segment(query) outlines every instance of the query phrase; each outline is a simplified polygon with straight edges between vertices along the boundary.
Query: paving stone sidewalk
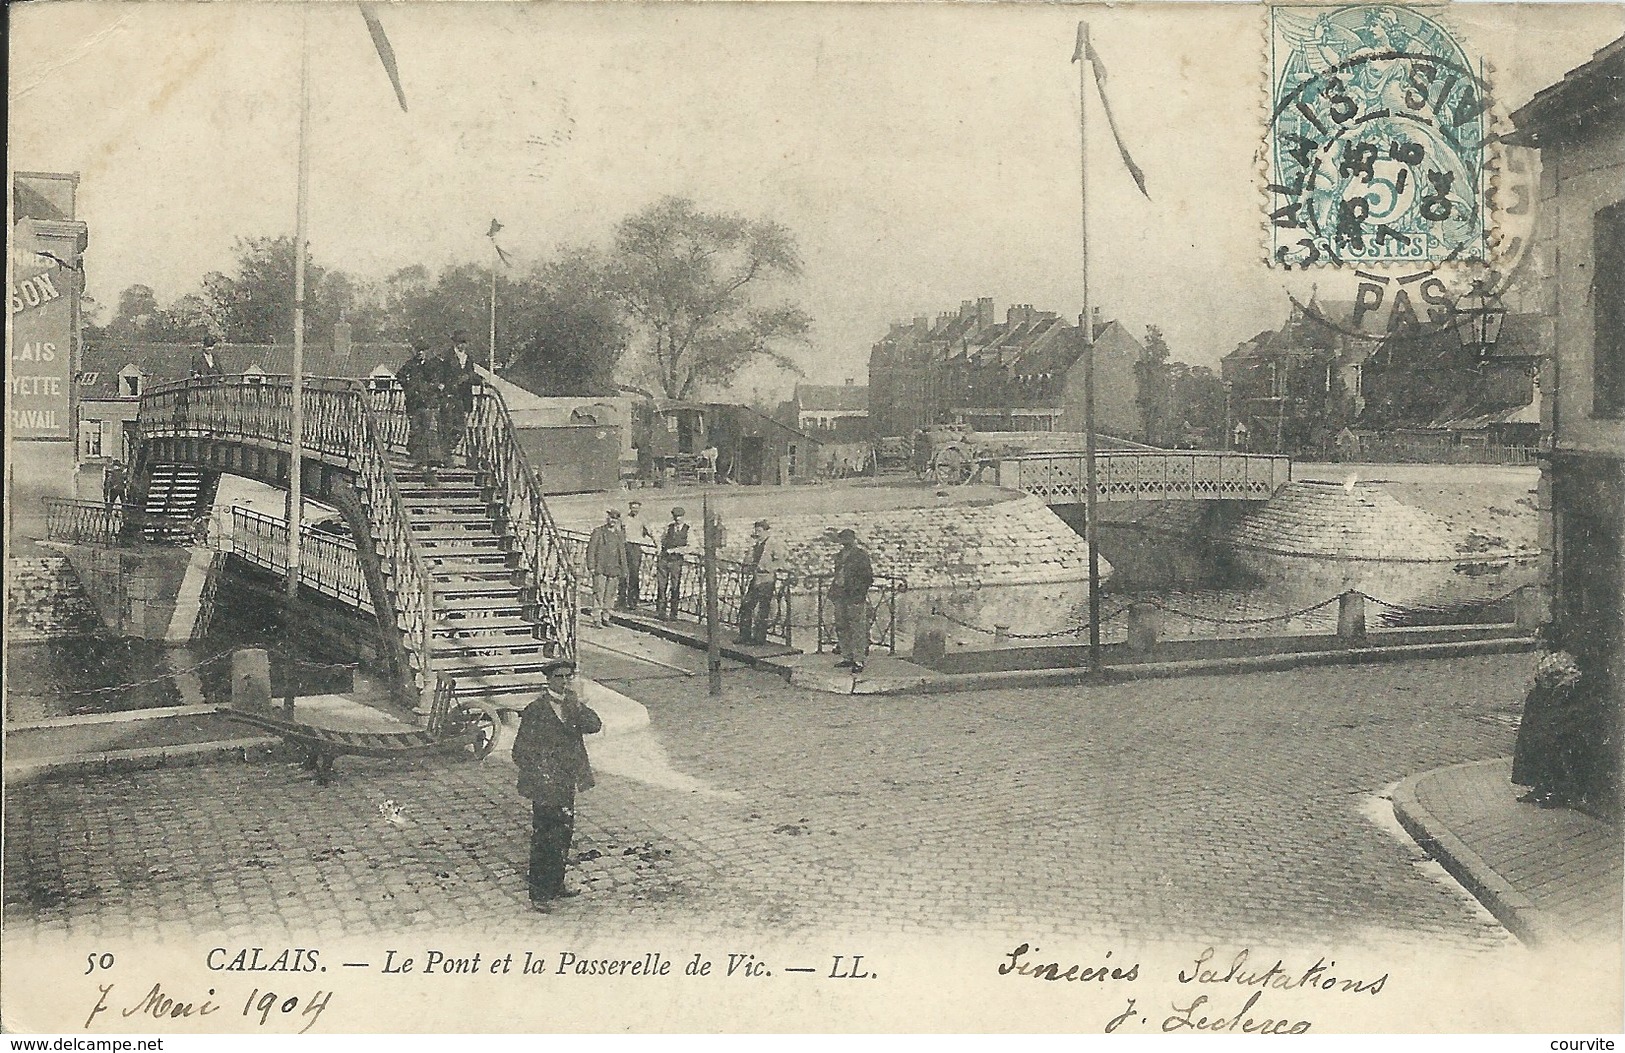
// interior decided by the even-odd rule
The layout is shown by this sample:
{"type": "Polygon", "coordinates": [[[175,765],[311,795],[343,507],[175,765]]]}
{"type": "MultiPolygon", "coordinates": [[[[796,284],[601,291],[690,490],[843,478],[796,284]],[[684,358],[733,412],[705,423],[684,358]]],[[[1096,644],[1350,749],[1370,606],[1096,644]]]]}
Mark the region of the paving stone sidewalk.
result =
{"type": "Polygon", "coordinates": [[[1394,792],[1395,809],[1403,825],[1510,930],[1533,945],[1618,941],[1622,928],[1622,902],[1625,898],[1625,862],[1619,825],[1567,808],[1548,809],[1515,800],[1524,788],[1512,786],[1510,757],[1455,765],[1418,774],[1402,783],[1394,792]]]}

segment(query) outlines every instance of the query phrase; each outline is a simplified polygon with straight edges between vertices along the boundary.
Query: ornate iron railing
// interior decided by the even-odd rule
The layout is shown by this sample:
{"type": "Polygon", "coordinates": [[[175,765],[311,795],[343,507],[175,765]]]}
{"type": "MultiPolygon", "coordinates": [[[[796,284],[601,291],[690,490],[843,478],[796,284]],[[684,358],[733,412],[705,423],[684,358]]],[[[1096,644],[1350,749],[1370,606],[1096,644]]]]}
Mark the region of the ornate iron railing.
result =
{"type": "MultiPolygon", "coordinates": [[[[638,608],[645,612],[705,624],[704,556],[688,552],[682,558],[675,575],[668,574],[668,581],[675,581],[675,599],[664,597],[661,591],[660,558],[654,546],[639,542],[643,554],[640,561],[638,608]]],[[[743,562],[718,558],[718,598],[719,622],[734,629],[739,629],[739,611],[752,576],[743,562]]],[[[776,574],[765,637],[788,646],[793,646],[794,634],[793,602],[794,575],[780,570],[776,574]]],[[[561,529],[559,533],[565,544],[571,564],[583,583],[590,588],[593,582],[585,567],[589,534],[561,529]]]]}
{"type": "MultiPolygon", "coordinates": [[[[1098,501],[1167,500],[1265,500],[1292,478],[1292,463],[1290,457],[1221,451],[1115,450],[1096,453],[1098,501]]],[[[1083,452],[1034,452],[1000,456],[997,463],[999,485],[1041,497],[1051,504],[1083,503],[1086,499],[1086,466],[1083,452]]]]}
{"type": "MultiPolygon", "coordinates": [[[[157,387],[142,395],[137,437],[201,437],[247,441],[257,445],[287,448],[292,436],[292,385],[289,377],[256,375],[197,378],[157,387]]],[[[397,395],[369,390],[355,379],[306,377],[303,387],[303,445],[308,455],[339,462],[354,461],[364,443],[381,441],[388,453],[405,453],[406,419],[397,395]],[[364,435],[358,424],[363,414],[370,414],[371,424],[364,435]]]]}
{"type": "MultiPolygon", "coordinates": [[[[348,537],[337,536],[308,524],[301,531],[301,585],[369,613],[374,610],[355,545],[348,537]]],[[[285,520],[234,505],[230,510],[228,525],[218,536],[216,544],[221,551],[235,554],[251,564],[285,577],[287,570],[287,524],[285,520]]]]}
{"type": "Polygon", "coordinates": [[[501,394],[488,386],[477,392],[462,449],[469,467],[483,478],[502,514],[512,551],[518,554],[525,581],[527,612],[540,638],[562,655],[574,657],[576,650],[577,583],[565,544],[545,502],[540,480],[529,464],[501,394]]]}
{"type": "Polygon", "coordinates": [[[193,542],[198,529],[198,521],[191,515],[183,513],[153,514],[126,504],[109,504],[97,501],[48,497],[44,499],[47,540],[79,544],[114,545],[126,540],[181,544],[193,542]]]}
{"type": "MultiPolygon", "coordinates": [[[[889,654],[895,656],[897,640],[897,612],[898,596],[907,591],[907,579],[902,576],[879,572],[874,572],[872,586],[866,601],[870,646],[885,648],[889,654]]],[[[804,583],[817,594],[817,653],[823,653],[826,647],[834,645],[838,642],[834,617],[834,605],[828,600],[828,589],[833,580],[833,574],[820,574],[807,577],[804,583]]]]}

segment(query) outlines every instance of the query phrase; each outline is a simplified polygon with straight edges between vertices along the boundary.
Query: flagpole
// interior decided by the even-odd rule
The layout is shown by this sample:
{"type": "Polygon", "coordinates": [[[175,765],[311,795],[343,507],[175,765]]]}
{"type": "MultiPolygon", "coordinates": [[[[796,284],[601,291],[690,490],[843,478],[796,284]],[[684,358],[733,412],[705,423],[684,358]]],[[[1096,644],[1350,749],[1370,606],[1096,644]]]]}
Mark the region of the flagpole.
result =
{"type": "Polygon", "coordinates": [[[491,267],[488,369],[494,374],[496,369],[495,362],[496,318],[497,290],[497,256],[495,243],[493,238],[493,256],[491,267]]]}
{"type": "Polygon", "coordinates": [[[293,657],[297,652],[294,629],[297,617],[298,594],[302,572],[302,477],[304,408],[303,403],[303,367],[306,279],[305,252],[308,222],[309,138],[310,105],[309,90],[308,5],[301,5],[300,111],[298,141],[298,167],[294,248],[294,302],[291,401],[290,460],[287,510],[288,538],[288,556],[285,586],[287,603],[286,616],[290,663],[286,671],[287,685],[285,708],[292,710],[295,687],[293,657]]]}
{"type": "Polygon", "coordinates": [[[1089,285],[1088,216],[1087,83],[1084,66],[1091,61],[1088,28],[1086,23],[1080,21],[1074,60],[1078,64],[1080,111],[1080,202],[1082,270],[1082,313],[1080,324],[1084,345],[1085,501],[1086,524],[1085,532],[1089,569],[1089,659],[1091,668],[1097,671],[1101,668],[1100,619],[1100,582],[1098,549],[1095,377],[1094,337],[1089,285]]]}

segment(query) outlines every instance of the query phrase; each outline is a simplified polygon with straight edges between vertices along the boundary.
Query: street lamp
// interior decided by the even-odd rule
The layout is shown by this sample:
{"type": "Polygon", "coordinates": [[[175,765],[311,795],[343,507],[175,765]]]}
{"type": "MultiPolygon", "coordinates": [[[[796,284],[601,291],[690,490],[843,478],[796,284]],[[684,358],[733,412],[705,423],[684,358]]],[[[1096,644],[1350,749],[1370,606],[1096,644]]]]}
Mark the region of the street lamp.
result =
{"type": "Polygon", "coordinates": [[[1484,279],[1476,279],[1470,292],[1459,298],[1453,308],[1458,338],[1473,362],[1481,366],[1488,360],[1491,350],[1497,341],[1506,315],[1506,308],[1497,295],[1486,291],[1484,279]]]}

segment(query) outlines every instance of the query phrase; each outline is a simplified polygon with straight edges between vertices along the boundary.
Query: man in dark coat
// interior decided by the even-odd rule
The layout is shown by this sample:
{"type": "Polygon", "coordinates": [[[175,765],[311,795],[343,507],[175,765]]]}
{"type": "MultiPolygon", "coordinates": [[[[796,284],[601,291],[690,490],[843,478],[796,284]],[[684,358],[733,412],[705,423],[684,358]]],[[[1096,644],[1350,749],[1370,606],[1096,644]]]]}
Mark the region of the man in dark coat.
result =
{"type": "Polygon", "coordinates": [[[189,368],[189,376],[194,379],[223,376],[223,371],[215,354],[218,339],[210,333],[202,338],[200,349],[192,357],[189,368]]]}
{"type": "Polygon", "coordinates": [[[434,467],[445,462],[438,445],[438,428],[437,367],[428,357],[429,341],[419,338],[413,341],[413,354],[398,370],[396,376],[403,389],[404,405],[409,420],[408,448],[413,461],[425,471],[431,484],[435,482],[434,467]]]}
{"type": "Polygon", "coordinates": [[[866,596],[873,583],[872,563],[868,551],[858,544],[855,530],[848,528],[839,531],[837,536],[841,546],[835,557],[832,581],[827,594],[833,605],[838,643],[843,659],[836,665],[858,672],[865,668],[869,652],[868,614],[866,596]]]}
{"type": "Polygon", "coordinates": [[[115,459],[104,470],[103,488],[105,506],[110,510],[122,507],[124,500],[127,482],[126,470],[122,461],[115,459]]]}
{"type": "Polygon", "coordinates": [[[468,419],[473,407],[474,392],[479,380],[472,357],[467,352],[468,337],[465,331],[457,330],[452,334],[451,343],[439,361],[440,402],[439,407],[440,442],[448,462],[455,463],[457,452],[467,430],[468,419]]]}
{"type": "Polygon", "coordinates": [[[531,800],[533,809],[528,884],[532,908],[548,913],[554,900],[579,894],[564,887],[566,862],[573,833],[575,794],[595,785],[583,736],[603,730],[598,714],[581,702],[570,685],[576,670],[571,660],[559,659],[546,666],[547,687],[523,712],[511,754],[518,771],[518,793],[531,800]]]}

